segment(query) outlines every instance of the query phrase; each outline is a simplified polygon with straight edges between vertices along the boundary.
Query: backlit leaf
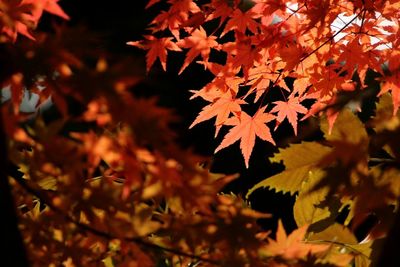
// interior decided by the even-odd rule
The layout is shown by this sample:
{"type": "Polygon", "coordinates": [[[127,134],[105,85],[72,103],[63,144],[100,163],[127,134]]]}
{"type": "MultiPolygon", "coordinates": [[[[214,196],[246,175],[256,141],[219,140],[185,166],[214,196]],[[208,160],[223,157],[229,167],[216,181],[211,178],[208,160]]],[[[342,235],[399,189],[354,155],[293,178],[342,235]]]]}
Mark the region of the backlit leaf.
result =
{"type": "Polygon", "coordinates": [[[341,141],[345,140],[345,141],[353,144],[357,144],[368,139],[368,136],[365,127],[355,114],[348,109],[344,109],[339,115],[336,120],[335,124],[330,132],[329,126],[327,120],[323,120],[321,123],[321,129],[324,133],[324,137],[329,141],[341,141]]]}
{"type": "Polygon", "coordinates": [[[247,196],[259,188],[269,187],[270,189],[274,189],[279,192],[294,194],[300,190],[304,181],[308,179],[310,172],[315,169],[318,162],[332,150],[330,148],[315,142],[303,142],[299,144],[294,144],[284,149],[280,149],[278,153],[271,159],[271,162],[276,162],[278,163],[282,161],[285,166],[285,170],[278,174],[268,178],[260,182],[250,189],[247,196]]]}
{"type": "Polygon", "coordinates": [[[274,139],[273,141],[269,128],[265,124],[274,119],[274,115],[265,112],[266,105],[263,108],[259,109],[253,117],[249,116],[247,113],[243,112],[240,113],[240,117],[233,117],[226,122],[227,125],[232,125],[234,126],[226,135],[220,145],[216,148],[215,153],[222,149],[228,147],[240,139],[240,148],[242,152],[245,162],[246,167],[248,167],[251,153],[255,144],[256,135],[263,140],[267,141],[275,145],[274,139]]]}

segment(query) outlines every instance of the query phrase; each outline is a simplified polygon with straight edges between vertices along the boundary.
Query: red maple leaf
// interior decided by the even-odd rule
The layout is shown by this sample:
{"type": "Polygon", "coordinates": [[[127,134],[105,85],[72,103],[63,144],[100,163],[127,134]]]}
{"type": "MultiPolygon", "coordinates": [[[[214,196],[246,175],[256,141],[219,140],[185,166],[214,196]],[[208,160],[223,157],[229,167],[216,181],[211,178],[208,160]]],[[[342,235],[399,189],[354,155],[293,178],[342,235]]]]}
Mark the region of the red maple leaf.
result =
{"type": "Polygon", "coordinates": [[[275,143],[271,135],[270,130],[265,124],[272,120],[276,117],[269,113],[265,113],[266,105],[265,107],[260,108],[253,117],[244,112],[240,112],[240,117],[231,117],[226,121],[225,125],[230,125],[234,126],[226,135],[220,145],[216,148],[215,153],[222,149],[227,147],[231,145],[240,139],[240,148],[242,152],[245,162],[247,169],[249,165],[249,159],[251,155],[255,142],[256,136],[275,145],[275,143]]]}
{"type": "Polygon", "coordinates": [[[146,68],[148,72],[151,67],[158,57],[165,72],[166,69],[167,50],[178,51],[182,50],[172,41],[172,37],[167,37],[158,39],[150,35],[143,36],[148,40],[139,41],[135,41],[127,42],[128,45],[131,45],[148,51],[146,57],[146,68]]]}
{"type": "Polygon", "coordinates": [[[271,111],[272,112],[277,112],[277,124],[275,130],[281,122],[286,118],[287,118],[289,122],[292,126],[294,130],[295,135],[297,135],[297,122],[298,120],[297,113],[301,113],[304,114],[308,111],[304,106],[299,103],[299,98],[297,97],[291,97],[287,102],[285,101],[278,101],[274,102],[275,106],[271,111]]]}

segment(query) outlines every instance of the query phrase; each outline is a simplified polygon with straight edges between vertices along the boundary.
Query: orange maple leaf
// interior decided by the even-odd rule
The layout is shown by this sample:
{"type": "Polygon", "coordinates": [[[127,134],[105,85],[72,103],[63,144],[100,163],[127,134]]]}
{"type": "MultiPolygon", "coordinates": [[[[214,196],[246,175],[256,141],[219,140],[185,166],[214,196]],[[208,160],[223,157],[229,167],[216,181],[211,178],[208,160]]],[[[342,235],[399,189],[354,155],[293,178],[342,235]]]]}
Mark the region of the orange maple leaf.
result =
{"type": "Polygon", "coordinates": [[[283,1],[277,0],[252,0],[255,4],[253,8],[252,9],[254,12],[262,15],[262,17],[269,17],[274,14],[277,16],[285,17],[281,14],[284,14],[287,8],[287,4],[283,1]]]}
{"type": "Polygon", "coordinates": [[[233,68],[241,67],[243,71],[243,76],[247,81],[249,74],[249,69],[253,67],[255,63],[260,61],[262,57],[260,53],[260,49],[256,47],[252,46],[252,42],[251,38],[249,38],[244,34],[237,32],[236,35],[236,42],[232,42],[226,43],[222,46],[223,50],[228,54],[227,64],[231,62],[233,68]]]}
{"type": "Polygon", "coordinates": [[[241,110],[240,104],[245,104],[247,103],[243,100],[235,98],[229,90],[223,96],[219,98],[214,102],[204,107],[202,110],[190,126],[189,128],[191,128],[199,123],[210,119],[216,116],[216,123],[215,121],[216,129],[215,136],[217,136],[219,131],[222,126],[227,120],[231,113],[239,113],[241,110]]]}
{"type": "Polygon", "coordinates": [[[269,113],[265,113],[266,105],[265,107],[260,108],[253,117],[249,116],[247,113],[243,112],[240,113],[240,117],[232,117],[228,119],[225,123],[225,125],[230,125],[234,126],[226,135],[220,145],[216,148],[215,153],[222,149],[227,147],[231,145],[240,139],[240,148],[242,152],[245,162],[247,169],[249,164],[249,159],[251,155],[253,148],[255,144],[255,140],[256,136],[275,145],[275,143],[271,135],[270,130],[265,124],[272,120],[276,117],[269,113]]]}
{"type": "Polygon", "coordinates": [[[281,221],[279,220],[278,224],[278,228],[276,234],[276,240],[269,239],[269,244],[265,246],[265,251],[269,254],[273,256],[281,256],[286,259],[297,259],[305,257],[311,253],[311,254],[325,251],[329,249],[329,245],[321,244],[308,244],[303,241],[308,227],[308,225],[305,225],[295,230],[288,236],[285,231],[281,221]]]}
{"type": "Polygon", "coordinates": [[[296,69],[296,65],[297,66],[301,63],[301,59],[306,55],[304,48],[297,44],[288,44],[283,46],[280,50],[280,56],[285,63],[286,63],[285,70],[291,71],[296,69]]]}
{"type": "Polygon", "coordinates": [[[150,0],[149,2],[148,0],[147,6],[146,4],[145,9],[147,9],[156,4],[161,1],[159,0],[150,0]]]}
{"type": "Polygon", "coordinates": [[[250,10],[244,13],[239,9],[236,9],[233,13],[231,18],[227,23],[225,27],[225,28],[221,34],[221,37],[225,35],[228,32],[232,30],[236,30],[242,33],[245,33],[247,29],[251,31],[253,34],[257,33],[258,29],[258,24],[253,18],[256,14],[250,10]]]}
{"type": "MultiPolygon", "coordinates": [[[[65,13],[59,5],[58,2],[60,0],[39,0],[41,1],[29,0],[35,3],[37,6],[33,14],[38,20],[40,16],[41,17],[43,11],[45,11],[54,15],[56,15],[64,19],[69,20],[69,16],[65,13]]],[[[30,1],[26,1],[24,2],[28,2],[30,1]]]]}
{"type": "Polygon", "coordinates": [[[219,45],[217,41],[215,36],[208,36],[205,30],[200,26],[198,29],[194,30],[191,35],[177,42],[177,45],[182,48],[189,48],[191,49],[187,52],[185,60],[179,72],[180,75],[186,67],[199,55],[204,59],[202,60],[207,62],[210,54],[211,48],[218,49],[219,45]]]}
{"type": "Polygon", "coordinates": [[[13,43],[16,39],[18,34],[21,34],[35,41],[35,38],[31,35],[30,31],[36,27],[44,11],[61,17],[67,20],[69,19],[68,15],[64,12],[58,4],[58,0],[28,0],[20,1],[2,0],[0,3],[0,32],[6,35],[13,43]]]}
{"type": "Polygon", "coordinates": [[[209,3],[210,8],[214,11],[208,16],[207,20],[211,20],[215,19],[220,18],[219,27],[225,22],[228,17],[232,14],[233,10],[229,3],[227,1],[221,0],[212,0],[210,4],[209,3]]]}
{"type": "Polygon", "coordinates": [[[143,37],[148,40],[139,41],[135,41],[127,42],[128,45],[134,46],[148,51],[146,57],[146,68],[148,72],[151,67],[158,57],[165,72],[166,69],[167,50],[178,51],[182,51],[175,43],[171,41],[173,37],[167,37],[158,39],[151,35],[147,35],[143,37]]]}
{"type": "Polygon", "coordinates": [[[297,97],[291,97],[293,98],[289,98],[287,102],[285,101],[278,101],[274,102],[275,106],[271,111],[272,112],[277,112],[277,124],[275,129],[277,128],[282,121],[286,118],[287,118],[289,122],[292,126],[294,130],[295,135],[297,135],[297,119],[298,121],[297,113],[299,113],[306,114],[308,110],[304,106],[299,103],[299,98],[297,97]]]}
{"type": "MultiPolygon", "coordinates": [[[[193,0],[170,0],[167,2],[171,5],[168,11],[163,11],[150,23],[155,26],[151,28],[153,32],[155,32],[164,30],[168,28],[176,39],[179,39],[180,34],[179,29],[189,18],[190,14],[194,14],[202,11],[193,0]]],[[[159,1],[150,1],[146,7],[149,7],[159,1]]]]}
{"type": "Polygon", "coordinates": [[[254,103],[258,101],[263,94],[270,88],[271,84],[280,86],[281,87],[288,91],[291,91],[287,87],[283,79],[279,77],[279,73],[275,72],[272,67],[266,64],[261,65],[252,67],[248,72],[249,80],[245,85],[251,85],[250,89],[249,89],[244,98],[246,98],[251,94],[255,93],[254,103]]]}

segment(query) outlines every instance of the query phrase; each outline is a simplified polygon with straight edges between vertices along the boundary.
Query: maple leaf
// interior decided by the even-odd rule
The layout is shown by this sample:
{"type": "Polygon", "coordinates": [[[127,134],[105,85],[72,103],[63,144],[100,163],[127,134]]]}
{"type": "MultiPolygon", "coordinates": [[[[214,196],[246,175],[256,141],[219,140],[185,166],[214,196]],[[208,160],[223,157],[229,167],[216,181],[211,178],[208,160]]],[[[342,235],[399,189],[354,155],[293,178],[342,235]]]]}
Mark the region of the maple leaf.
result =
{"type": "Polygon", "coordinates": [[[284,1],[276,0],[252,0],[255,4],[253,8],[252,9],[254,12],[259,14],[263,17],[268,17],[274,14],[279,15],[283,14],[287,7],[284,1]]]}
{"type": "Polygon", "coordinates": [[[208,5],[211,7],[209,8],[214,10],[214,12],[209,15],[207,19],[207,20],[211,20],[215,19],[220,18],[220,21],[219,26],[221,26],[232,13],[233,10],[232,9],[228,2],[224,0],[212,0],[210,4],[208,5]]]}
{"type": "Polygon", "coordinates": [[[216,121],[215,123],[216,127],[216,131],[215,136],[217,136],[220,129],[225,122],[228,118],[231,113],[239,113],[241,110],[240,104],[244,104],[247,103],[243,100],[235,98],[233,94],[229,91],[214,102],[209,105],[205,106],[190,126],[189,128],[193,127],[199,123],[210,119],[216,116],[216,121]]]}
{"type": "Polygon", "coordinates": [[[236,42],[227,43],[223,45],[223,50],[228,54],[228,58],[227,63],[232,64],[233,68],[241,67],[243,71],[243,75],[245,79],[248,79],[249,73],[249,69],[254,66],[255,63],[260,61],[262,57],[260,53],[260,48],[252,46],[252,40],[245,35],[237,31],[236,36],[236,42]]]}
{"type": "Polygon", "coordinates": [[[208,62],[209,55],[212,48],[218,49],[219,45],[217,41],[215,36],[211,36],[207,37],[206,31],[200,26],[199,28],[193,31],[192,35],[183,39],[178,41],[177,45],[182,48],[189,48],[191,49],[187,52],[185,60],[179,72],[180,75],[184,70],[197,56],[201,55],[204,61],[208,62]]]}
{"type": "Polygon", "coordinates": [[[234,68],[230,65],[223,66],[219,64],[211,62],[196,62],[200,64],[203,64],[205,68],[211,72],[215,77],[214,79],[200,90],[191,90],[195,94],[189,99],[192,99],[196,97],[200,97],[204,99],[209,102],[212,102],[223,95],[225,92],[230,91],[235,94],[237,94],[239,90],[239,85],[243,82],[243,78],[236,76],[240,69],[238,68],[234,68]]]}
{"type": "Polygon", "coordinates": [[[304,48],[299,45],[285,45],[287,46],[283,46],[280,50],[280,56],[285,63],[286,63],[285,70],[291,71],[292,70],[296,69],[297,66],[301,63],[301,59],[306,55],[304,48]]]}
{"type": "Polygon", "coordinates": [[[275,85],[280,85],[282,88],[284,85],[284,80],[279,78],[279,74],[273,71],[273,69],[265,64],[262,65],[251,68],[248,73],[249,77],[249,81],[245,85],[251,85],[250,89],[249,89],[244,98],[247,98],[251,94],[255,93],[254,103],[258,101],[263,94],[270,88],[272,82],[275,85]]]}
{"type": "Polygon", "coordinates": [[[396,115],[400,105],[400,84],[398,80],[391,77],[389,77],[385,80],[387,81],[381,86],[381,91],[378,95],[382,95],[387,92],[390,91],[392,96],[393,108],[393,116],[396,115]]]}
{"type": "Polygon", "coordinates": [[[179,27],[188,20],[190,13],[196,13],[201,12],[200,8],[197,5],[193,0],[169,0],[168,3],[172,4],[168,11],[163,11],[150,23],[156,26],[152,27],[153,32],[165,30],[167,27],[176,39],[179,39],[179,27]]]}
{"type": "Polygon", "coordinates": [[[276,129],[282,121],[286,118],[287,118],[289,122],[292,126],[294,130],[295,135],[297,135],[297,113],[305,114],[308,110],[302,105],[299,102],[299,98],[297,97],[291,97],[293,98],[289,98],[287,102],[285,101],[278,101],[274,102],[275,106],[271,111],[272,113],[277,112],[277,124],[275,128],[276,129]]]}
{"type": "Polygon", "coordinates": [[[324,26],[326,22],[325,18],[329,12],[327,11],[330,10],[330,1],[322,0],[317,0],[314,2],[303,11],[301,12],[306,14],[308,19],[307,23],[304,24],[305,28],[304,30],[305,32],[309,30],[314,27],[317,23],[321,23],[321,26],[324,26]]]}
{"type": "Polygon", "coordinates": [[[231,18],[227,23],[224,30],[221,34],[221,37],[225,35],[227,33],[232,30],[237,30],[238,32],[245,33],[248,28],[253,34],[257,33],[258,25],[258,23],[251,17],[255,17],[255,13],[254,13],[250,10],[244,13],[239,9],[236,9],[233,13],[231,18]]]}
{"type": "Polygon", "coordinates": [[[240,139],[240,148],[242,152],[245,162],[247,169],[249,165],[249,159],[251,155],[253,148],[255,144],[255,140],[256,136],[275,145],[275,143],[271,135],[270,130],[265,124],[272,120],[276,117],[269,113],[265,113],[266,105],[265,107],[260,108],[253,117],[249,116],[247,113],[243,112],[240,113],[240,117],[232,117],[226,121],[225,125],[230,125],[234,126],[226,135],[220,145],[216,148],[215,153],[222,149],[227,147],[231,145],[240,139]]]}
{"type": "MultiPolygon", "coordinates": [[[[68,15],[61,8],[58,3],[59,0],[45,0],[37,1],[29,0],[34,2],[37,6],[33,14],[38,20],[40,16],[41,17],[43,11],[45,11],[54,15],[56,15],[66,20],[70,19],[68,15]]],[[[26,1],[24,2],[28,2],[30,1],[26,1]]]]}
{"type": "Polygon", "coordinates": [[[140,41],[135,41],[127,42],[128,45],[134,46],[143,49],[148,50],[146,57],[146,68],[148,72],[158,57],[164,70],[166,70],[167,50],[178,51],[182,51],[175,43],[171,41],[173,37],[167,37],[158,39],[150,35],[143,36],[148,40],[140,41]]]}
{"type": "Polygon", "coordinates": [[[149,0],[146,6],[145,5],[145,9],[147,9],[159,2],[161,1],[159,0],[149,0]]]}
{"type": "Polygon", "coordinates": [[[286,259],[300,259],[306,257],[309,253],[314,254],[320,252],[326,251],[329,247],[329,245],[322,245],[308,244],[303,241],[309,225],[305,225],[293,231],[289,236],[287,235],[280,219],[278,222],[278,228],[276,234],[276,240],[268,239],[270,243],[266,245],[264,249],[267,254],[273,256],[281,256],[286,259]]]}
{"type": "Polygon", "coordinates": [[[36,27],[43,12],[45,11],[63,18],[67,20],[69,19],[68,15],[64,12],[58,4],[57,5],[58,0],[32,0],[18,1],[4,0],[0,2],[0,31],[8,37],[11,41],[15,41],[18,33],[23,35],[33,40],[36,39],[31,35],[30,30],[36,27]]]}

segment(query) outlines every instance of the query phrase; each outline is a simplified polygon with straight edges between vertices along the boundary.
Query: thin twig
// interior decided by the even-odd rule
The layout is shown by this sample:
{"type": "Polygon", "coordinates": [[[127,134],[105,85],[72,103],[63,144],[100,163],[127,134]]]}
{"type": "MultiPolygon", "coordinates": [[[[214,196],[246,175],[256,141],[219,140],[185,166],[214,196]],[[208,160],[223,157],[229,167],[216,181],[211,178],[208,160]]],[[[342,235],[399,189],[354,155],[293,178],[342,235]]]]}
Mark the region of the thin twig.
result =
{"type": "Polygon", "coordinates": [[[397,161],[395,159],[383,158],[371,158],[370,157],[369,162],[374,163],[393,163],[397,161]]]}
{"type": "MultiPolygon", "coordinates": [[[[258,110],[261,108],[262,104],[263,103],[266,96],[267,90],[273,88],[276,84],[282,75],[282,72],[281,72],[272,84],[270,84],[263,94],[260,100],[260,104],[259,105],[258,110]]],[[[281,92],[282,94],[285,99],[286,99],[286,98],[282,91],[281,92]]]]}
{"type": "Polygon", "coordinates": [[[300,63],[304,61],[306,59],[312,55],[324,46],[331,41],[340,33],[344,30],[352,23],[353,23],[364,10],[361,10],[358,14],[347,23],[339,30],[333,35],[327,39],[327,40],[320,45],[309,53],[304,56],[303,57],[299,62],[300,63]]]}

